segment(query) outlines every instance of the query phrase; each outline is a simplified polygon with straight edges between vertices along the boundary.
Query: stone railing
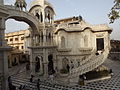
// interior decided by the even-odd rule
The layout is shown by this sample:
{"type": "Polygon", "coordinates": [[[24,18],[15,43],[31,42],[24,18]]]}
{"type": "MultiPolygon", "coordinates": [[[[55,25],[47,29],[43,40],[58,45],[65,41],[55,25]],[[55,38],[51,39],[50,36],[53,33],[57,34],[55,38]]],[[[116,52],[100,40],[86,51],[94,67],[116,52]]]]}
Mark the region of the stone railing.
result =
{"type": "Polygon", "coordinates": [[[81,65],[77,68],[72,69],[70,72],[70,79],[75,78],[80,76],[78,75],[81,75],[87,72],[91,71],[96,68],[104,62],[107,57],[109,51],[105,50],[107,51],[104,51],[101,55],[97,55],[97,57],[95,54],[90,56],[92,57],[88,59],[87,57],[87,60],[83,61],[81,65]]]}
{"type": "Polygon", "coordinates": [[[58,28],[66,28],[73,27],[76,28],[74,27],[80,28],[80,25],[78,24],[74,24],[75,23],[73,22],[78,22],[79,24],[79,20],[75,21],[74,21],[67,23],[63,23],[58,25],[58,28]],[[71,24],[69,23],[73,23],[73,24],[71,24]]]}

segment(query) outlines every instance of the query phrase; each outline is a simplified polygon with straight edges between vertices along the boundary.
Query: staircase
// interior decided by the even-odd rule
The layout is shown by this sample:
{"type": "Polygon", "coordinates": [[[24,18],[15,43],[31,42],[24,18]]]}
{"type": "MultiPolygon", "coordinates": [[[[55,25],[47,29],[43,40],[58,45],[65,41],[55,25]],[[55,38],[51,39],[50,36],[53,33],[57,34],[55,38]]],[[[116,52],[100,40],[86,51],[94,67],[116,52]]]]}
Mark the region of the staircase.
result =
{"type": "Polygon", "coordinates": [[[95,55],[95,53],[91,53],[93,54],[88,58],[82,61],[79,67],[71,69],[69,79],[70,82],[78,82],[79,78],[79,75],[85,74],[85,73],[93,70],[102,64],[106,59],[108,55],[109,51],[107,47],[106,47],[104,51],[99,55],[95,55]]]}

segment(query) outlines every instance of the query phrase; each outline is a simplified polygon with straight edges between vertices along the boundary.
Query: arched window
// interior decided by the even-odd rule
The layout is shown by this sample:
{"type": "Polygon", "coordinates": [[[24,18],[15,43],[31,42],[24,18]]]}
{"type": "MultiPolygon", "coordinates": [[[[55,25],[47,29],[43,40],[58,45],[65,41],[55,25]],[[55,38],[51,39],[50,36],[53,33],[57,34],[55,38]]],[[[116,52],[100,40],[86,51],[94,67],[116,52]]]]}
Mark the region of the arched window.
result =
{"type": "Polygon", "coordinates": [[[42,23],[43,21],[43,16],[41,11],[40,15],[41,19],[40,19],[42,23]]]}
{"type": "Polygon", "coordinates": [[[65,37],[62,36],[61,39],[61,48],[65,48],[65,37]]]}
{"type": "Polygon", "coordinates": [[[37,12],[35,16],[38,18],[36,19],[40,19],[40,16],[37,12]]]}

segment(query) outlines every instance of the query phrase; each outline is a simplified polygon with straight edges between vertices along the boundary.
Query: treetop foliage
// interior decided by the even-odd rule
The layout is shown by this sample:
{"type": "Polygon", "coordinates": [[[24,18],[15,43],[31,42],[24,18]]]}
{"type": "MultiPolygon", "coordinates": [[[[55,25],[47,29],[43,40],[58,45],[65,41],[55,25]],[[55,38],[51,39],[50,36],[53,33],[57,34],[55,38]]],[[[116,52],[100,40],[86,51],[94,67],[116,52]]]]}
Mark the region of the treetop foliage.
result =
{"type": "Polygon", "coordinates": [[[120,18],[120,0],[114,0],[114,4],[112,8],[111,9],[110,14],[109,12],[108,16],[110,20],[110,23],[114,23],[115,20],[120,18]]]}

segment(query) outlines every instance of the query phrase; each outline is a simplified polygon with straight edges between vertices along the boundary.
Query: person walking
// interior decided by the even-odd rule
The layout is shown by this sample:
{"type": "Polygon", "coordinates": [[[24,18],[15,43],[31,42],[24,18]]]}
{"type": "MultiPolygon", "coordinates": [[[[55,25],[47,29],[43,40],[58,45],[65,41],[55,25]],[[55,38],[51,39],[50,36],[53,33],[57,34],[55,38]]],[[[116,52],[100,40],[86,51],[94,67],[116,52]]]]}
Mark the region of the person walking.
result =
{"type": "Polygon", "coordinates": [[[8,82],[9,90],[12,90],[12,83],[11,76],[8,77],[8,82]]]}
{"type": "Polygon", "coordinates": [[[39,87],[40,83],[40,79],[38,79],[37,82],[37,90],[40,90],[40,85],[39,87]]]}
{"type": "Polygon", "coordinates": [[[33,77],[35,76],[31,75],[30,81],[32,84],[33,81],[33,77]]]}

